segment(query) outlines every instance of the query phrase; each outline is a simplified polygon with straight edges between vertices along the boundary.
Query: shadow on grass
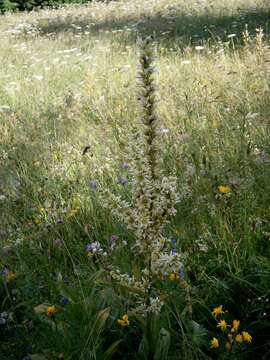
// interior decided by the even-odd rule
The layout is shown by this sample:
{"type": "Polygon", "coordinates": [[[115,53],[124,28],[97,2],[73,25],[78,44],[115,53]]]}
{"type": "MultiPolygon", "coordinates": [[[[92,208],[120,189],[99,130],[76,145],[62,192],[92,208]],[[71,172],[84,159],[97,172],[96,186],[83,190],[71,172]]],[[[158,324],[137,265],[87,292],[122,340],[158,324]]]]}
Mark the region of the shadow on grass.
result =
{"type": "Polygon", "coordinates": [[[257,28],[262,27],[267,34],[270,21],[270,8],[251,9],[238,9],[232,14],[220,15],[206,10],[201,15],[191,14],[177,13],[177,9],[173,10],[168,14],[158,13],[152,16],[144,15],[136,17],[126,17],[93,23],[87,16],[75,19],[71,17],[63,19],[58,18],[47,22],[43,20],[39,25],[41,35],[51,34],[53,33],[57,34],[67,32],[77,34],[86,30],[93,36],[105,32],[108,36],[111,34],[115,40],[125,43],[128,42],[133,42],[138,33],[144,36],[153,35],[157,41],[162,43],[166,46],[176,46],[183,47],[193,43],[200,44],[208,41],[229,40],[227,35],[232,34],[241,35],[247,23],[250,34],[254,34],[257,28]]]}

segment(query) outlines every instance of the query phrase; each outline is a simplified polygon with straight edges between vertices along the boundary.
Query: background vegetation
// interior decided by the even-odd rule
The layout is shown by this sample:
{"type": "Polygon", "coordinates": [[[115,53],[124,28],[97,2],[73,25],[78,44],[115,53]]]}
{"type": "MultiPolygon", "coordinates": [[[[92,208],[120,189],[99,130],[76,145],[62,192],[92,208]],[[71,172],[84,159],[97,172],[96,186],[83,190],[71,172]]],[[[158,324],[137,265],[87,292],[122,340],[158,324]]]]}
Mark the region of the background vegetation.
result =
{"type": "Polygon", "coordinates": [[[108,263],[136,274],[137,267],[130,269],[130,263],[134,263],[132,234],[105,209],[99,197],[99,190],[109,189],[128,197],[130,193],[130,171],[127,166],[127,150],[138,114],[136,74],[137,70],[137,36],[152,34],[157,51],[159,107],[163,165],[166,172],[176,174],[181,201],[177,206],[177,214],[166,227],[166,235],[172,239],[172,247],[185,256],[182,278],[165,274],[158,287],[165,302],[161,315],[152,326],[154,348],[170,348],[167,356],[161,354],[161,359],[268,359],[270,352],[270,268],[269,261],[270,211],[270,148],[269,137],[270,97],[269,2],[261,0],[196,1],[173,0],[121,1],[106,4],[97,2],[29,13],[1,15],[0,28],[0,213],[1,268],[0,359],[114,359],[144,358],[140,345],[144,333],[143,320],[133,312],[127,290],[112,282],[108,273],[108,263]],[[241,330],[251,333],[252,343],[240,343],[232,352],[225,348],[225,334],[218,327],[212,309],[223,304],[225,320],[231,325],[234,319],[240,320],[241,330]],[[87,245],[99,241],[103,254],[92,256],[87,245]],[[121,326],[118,321],[126,313],[129,317],[129,325],[121,326]],[[214,337],[218,338],[221,346],[212,349],[210,341],[214,337]],[[220,184],[230,188],[226,194],[219,191],[220,184]]]}
{"type": "Polygon", "coordinates": [[[73,3],[82,4],[83,4],[90,0],[1,0],[0,3],[0,9],[2,12],[9,11],[22,11],[27,10],[27,11],[40,8],[47,7],[57,7],[60,5],[73,3]]]}

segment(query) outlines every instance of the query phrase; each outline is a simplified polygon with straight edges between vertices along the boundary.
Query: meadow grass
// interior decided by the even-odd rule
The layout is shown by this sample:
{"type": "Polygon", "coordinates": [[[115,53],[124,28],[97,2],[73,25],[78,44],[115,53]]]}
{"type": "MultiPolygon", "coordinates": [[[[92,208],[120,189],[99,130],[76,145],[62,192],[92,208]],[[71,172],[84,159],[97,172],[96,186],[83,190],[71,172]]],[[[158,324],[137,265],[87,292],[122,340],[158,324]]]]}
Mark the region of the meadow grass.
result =
{"type": "Polygon", "coordinates": [[[107,269],[110,264],[118,265],[123,271],[130,271],[130,264],[134,262],[133,235],[105,209],[98,195],[99,189],[110,189],[128,198],[130,193],[130,174],[122,165],[128,160],[128,149],[139,113],[136,82],[138,55],[136,40],[138,36],[152,35],[157,54],[157,77],[163,166],[167,173],[176,175],[181,200],[177,206],[177,213],[166,228],[166,236],[171,237],[177,250],[185,255],[184,276],[186,286],[178,279],[166,278],[160,286],[160,294],[166,299],[164,309],[152,332],[160,344],[159,331],[163,327],[171,336],[168,359],[268,359],[270,352],[269,292],[270,278],[269,256],[270,216],[270,165],[269,118],[270,114],[269,69],[270,60],[269,31],[270,7],[264,0],[192,1],[137,0],[133,1],[94,2],[84,6],[68,6],[61,9],[17,14],[7,14],[0,17],[0,151],[1,266],[3,281],[0,289],[1,305],[1,336],[0,359],[21,359],[28,355],[32,359],[109,359],[144,358],[138,349],[144,331],[139,317],[130,310],[132,305],[126,290],[111,282],[107,269]],[[252,335],[252,342],[240,344],[228,352],[211,310],[221,304],[228,312],[226,321],[240,320],[241,328],[252,335]],[[86,245],[98,241],[108,256],[88,257],[86,245]],[[116,323],[125,313],[129,313],[130,325],[122,328],[116,323]],[[210,349],[210,341],[214,336],[220,339],[220,347],[210,349]],[[58,311],[52,316],[46,314],[47,308],[54,305],[58,311]],[[230,187],[226,195],[218,190],[221,185],[230,187]],[[249,40],[245,45],[242,33],[247,29],[249,40]]]}

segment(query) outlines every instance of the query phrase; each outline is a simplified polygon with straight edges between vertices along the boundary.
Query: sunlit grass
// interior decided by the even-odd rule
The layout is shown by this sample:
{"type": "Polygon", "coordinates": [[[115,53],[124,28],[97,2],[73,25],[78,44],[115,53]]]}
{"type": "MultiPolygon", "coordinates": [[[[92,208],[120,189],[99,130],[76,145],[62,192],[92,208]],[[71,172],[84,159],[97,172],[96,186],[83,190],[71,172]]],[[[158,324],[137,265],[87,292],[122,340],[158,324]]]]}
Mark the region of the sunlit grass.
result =
{"type": "MultiPolygon", "coordinates": [[[[131,252],[132,236],[103,209],[93,188],[93,180],[99,188],[108,187],[128,195],[128,187],[118,185],[119,177],[128,175],[120,165],[127,160],[127,149],[138,114],[136,77],[137,71],[137,52],[136,39],[139,34],[152,34],[157,50],[157,74],[164,166],[169,173],[177,173],[181,199],[176,217],[166,230],[168,235],[177,239],[177,248],[187,255],[185,274],[190,286],[194,320],[213,330],[213,325],[207,317],[209,307],[225,304],[250,325],[255,344],[253,351],[265,355],[269,349],[269,320],[268,316],[269,278],[269,180],[270,170],[269,117],[270,113],[269,70],[270,57],[269,36],[269,3],[263,0],[211,1],[137,1],[96,2],[83,6],[69,6],[62,9],[0,16],[0,206],[1,216],[0,239],[2,247],[0,265],[18,273],[18,304],[24,309],[15,320],[26,343],[33,341],[29,324],[32,308],[43,302],[58,303],[64,276],[68,276],[74,285],[74,303],[81,302],[91,313],[87,299],[100,267],[90,261],[85,251],[86,243],[97,241],[109,248],[112,234],[120,237],[117,252],[111,255],[112,262],[121,263],[123,268],[128,268],[131,252]],[[249,46],[244,47],[242,34],[247,26],[250,36],[249,46]],[[231,192],[224,196],[218,190],[219,185],[230,186],[231,192]],[[263,43],[258,42],[259,27],[263,30],[263,43]]],[[[168,313],[173,314],[170,329],[175,343],[172,347],[172,358],[178,359],[179,352],[188,359],[212,358],[207,337],[203,345],[193,339],[185,319],[186,303],[179,294],[168,306],[168,313]]],[[[112,304],[99,297],[98,311],[108,305],[113,308],[111,325],[126,312],[128,306],[109,294],[112,304]]],[[[46,328],[41,342],[36,343],[33,353],[44,351],[49,360],[58,355],[70,340],[68,336],[54,345],[56,354],[51,355],[52,342],[46,351],[42,347],[50,331],[46,328]]],[[[125,343],[116,357],[125,359],[123,353],[135,355],[138,339],[132,349],[132,336],[138,337],[137,328],[129,336],[121,335],[113,328],[114,338],[123,336],[125,343]]],[[[79,349],[68,347],[67,358],[77,359],[90,347],[85,325],[79,349]]],[[[17,359],[21,352],[1,349],[6,358],[17,359]]],[[[8,308],[4,300],[1,309],[16,312],[14,304],[8,308]]],[[[83,308],[74,310],[72,321],[79,327],[76,316],[83,308]]],[[[18,335],[7,331],[7,344],[18,335]]],[[[1,298],[10,300],[10,296],[1,290],[1,298]]],[[[43,334],[38,324],[35,332],[43,334]]],[[[98,354],[103,352],[95,344],[98,354]]]]}

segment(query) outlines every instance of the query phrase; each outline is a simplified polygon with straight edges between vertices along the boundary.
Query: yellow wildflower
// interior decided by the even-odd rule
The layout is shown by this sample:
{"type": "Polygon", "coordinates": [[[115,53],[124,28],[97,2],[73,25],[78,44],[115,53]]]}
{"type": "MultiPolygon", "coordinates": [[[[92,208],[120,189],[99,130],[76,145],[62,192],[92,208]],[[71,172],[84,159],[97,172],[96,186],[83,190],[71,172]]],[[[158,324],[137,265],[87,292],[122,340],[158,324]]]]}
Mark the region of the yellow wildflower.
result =
{"type": "Polygon", "coordinates": [[[217,326],[218,327],[222,330],[220,331],[225,331],[227,328],[227,324],[225,320],[220,320],[217,326]]]}
{"type": "Polygon", "coordinates": [[[232,191],[230,187],[225,185],[220,185],[219,187],[218,185],[218,190],[220,193],[225,194],[230,193],[232,191]]]}
{"type": "Polygon", "coordinates": [[[45,209],[43,207],[39,208],[39,210],[40,214],[45,215],[46,213],[45,209]]]}
{"type": "Polygon", "coordinates": [[[39,218],[35,218],[34,221],[34,222],[36,225],[40,225],[41,224],[41,220],[39,218]]]}
{"type": "Polygon", "coordinates": [[[239,328],[240,322],[239,320],[233,320],[233,324],[232,327],[231,332],[237,332],[239,328]]]}
{"type": "Polygon", "coordinates": [[[242,332],[243,340],[244,341],[250,343],[251,343],[252,339],[252,337],[248,332],[244,331],[242,332]]]}
{"type": "Polygon", "coordinates": [[[6,278],[7,282],[9,282],[15,279],[17,276],[14,272],[8,272],[8,275],[7,273],[6,278]]]}
{"type": "Polygon", "coordinates": [[[211,348],[218,348],[219,346],[219,342],[217,338],[213,337],[213,339],[211,341],[211,348]]]}
{"type": "Polygon", "coordinates": [[[49,316],[53,316],[57,311],[56,307],[53,305],[54,306],[49,306],[47,309],[47,315],[49,316]]]}
{"type": "Polygon", "coordinates": [[[232,347],[232,344],[230,342],[226,342],[225,347],[228,351],[231,351],[232,347]]]}
{"type": "Polygon", "coordinates": [[[73,217],[77,215],[80,209],[78,208],[80,207],[78,207],[70,209],[67,216],[70,218],[71,217],[73,217]]]}
{"type": "Polygon", "coordinates": [[[122,316],[122,318],[117,320],[117,322],[121,327],[125,327],[129,325],[130,324],[129,319],[127,314],[126,314],[122,316]]]}
{"type": "Polygon", "coordinates": [[[169,279],[172,281],[176,280],[180,277],[175,273],[171,273],[169,276],[169,279]]]}
{"type": "Polygon", "coordinates": [[[237,334],[235,338],[235,341],[238,343],[242,343],[243,341],[243,336],[241,334],[237,334]]]}
{"type": "Polygon", "coordinates": [[[215,317],[220,315],[224,313],[224,311],[222,309],[222,305],[221,305],[218,307],[214,308],[212,312],[215,317]]]}

